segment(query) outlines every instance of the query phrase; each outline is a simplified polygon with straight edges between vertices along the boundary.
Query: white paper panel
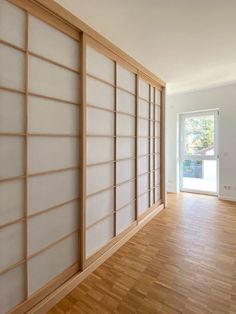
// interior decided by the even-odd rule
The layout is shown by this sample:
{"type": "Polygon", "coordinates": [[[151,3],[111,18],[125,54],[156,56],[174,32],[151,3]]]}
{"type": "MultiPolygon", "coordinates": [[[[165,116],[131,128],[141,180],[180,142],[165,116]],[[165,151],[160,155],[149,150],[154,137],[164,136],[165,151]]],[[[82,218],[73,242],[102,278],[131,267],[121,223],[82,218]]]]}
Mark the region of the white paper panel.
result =
{"type": "Polygon", "coordinates": [[[0,86],[5,87],[12,88],[18,90],[23,91],[25,87],[25,56],[23,52],[17,50],[7,46],[0,44],[0,70],[1,68],[0,77],[0,86]]]}
{"type": "Polygon", "coordinates": [[[121,114],[117,114],[117,133],[118,137],[120,135],[134,136],[135,134],[135,118],[127,115],[121,114]]]}
{"type": "Polygon", "coordinates": [[[127,228],[135,219],[135,204],[134,202],[130,204],[117,212],[116,217],[116,228],[117,234],[118,234],[127,228]]]}
{"type": "Polygon", "coordinates": [[[100,78],[110,83],[114,84],[114,61],[113,61],[102,54],[95,49],[87,45],[87,63],[86,65],[87,69],[87,73],[99,78],[100,78]]]}
{"type": "Polygon", "coordinates": [[[160,153],[160,138],[156,138],[155,151],[155,153],[160,153]]]}
{"type": "Polygon", "coordinates": [[[78,42],[60,31],[52,27],[40,20],[30,15],[29,16],[29,50],[47,58],[54,61],[73,69],[78,70],[80,57],[79,50],[79,42],[78,42]]]}
{"type": "Polygon", "coordinates": [[[148,173],[143,175],[142,175],[138,177],[138,193],[139,195],[147,191],[148,191],[149,187],[149,175],[148,173]]]}
{"type": "Polygon", "coordinates": [[[150,174],[150,189],[154,189],[152,188],[155,186],[154,181],[154,172],[153,170],[150,174]]]}
{"type": "Polygon", "coordinates": [[[118,184],[125,181],[129,180],[135,177],[135,160],[131,160],[133,159],[129,160],[125,160],[119,161],[117,163],[116,174],[117,184],[118,184]]]}
{"type": "Polygon", "coordinates": [[[148,120],[140,119],[139,118],[138,125],[138,131],[139,136],[149,136],[149,122],[148,120]]]}
{"type": "Polygon", "coordinates": [[[113,135],[114,133],[114,114],[111,112],[101,110],[93,108],[87,107],[87,132],[88,134],[103,135],[113,135]]]}
{"type": "Polygon", "coordinates": [[[157,169],[155,172],[155,182],[156,184],[160,184],[160,169],[157,169]]]}
{"type": "Polygon", "coordinates": [[[87,164],[91,164],[114,160],[114,138],[110,138],[100,137],[102,138],[94,137],[88,137],[87,140],[87,164]]]}
{"type": "Polygon", "coordinates": [[[161,98],[161,92],[157,89],[155,89],[155,104],[156,104],[160,105],[161,103],[160,96],[161,98]]]}
{"type": "Polygon", "coordinates": [[[75,103],[79,103],[79,75],[75,73],[48,62],[42,60],[33,56],[29,56],[29,92],[35,93],[46,96],[53,97],[63,100],[70,101],[75,103]]]}
{"type": "Polygon", "coordinates": [[[0,262],[0,271],[5,269],[10,266],[20,261],[24,258],[24,223],[17,223],[12,225],[11,225],[4,228],[0,229],[0,257],[1,255],[0,262]]]}
{"type": "Polygon", "coordinates": [[[144,194],[138,198],[138,213],[139,215],[146,211],[149,207],[149,193],[146,193],[144,194]]]}
{"type": "Polygon", "coordinates": [[[111,239],[112,239],[114,231],[114,219],[113,215],[112,215],[97,224],[87,230],[86,235],[86,257],[90,256],[101,248],[111,239]]]}
{"type": "Polygon", "coordinates": [[[154,121],[150,121],[150,137],[153,137],[154,135],[154,129],[155,125],[154,121]]]}
{"type": "Polygon", "coordinates": [[[53,206],[58,205],[70,200],[74,199],[78,197],[79,185],[78,186],[79,178],[79,171],[75,170],[67,170],[67,171],[32,177],[29,180],[29,213],[33,213],[53,206]]]}
{"type": "Polygon", "coordinates": [[[86,83],[87,92],[86,90],[87,96],[87,104],[91,105],[95,105],[104,108],[106,108],[114,110],[114,87],[113,87],[90,77],[87,77],[87,85],[86,83]]]}
{"type": "Polygon", "coordinates": [[[1,0],[0,3],[0,39],[15,45],[19,47],[24,48],[25,46],[25,23],[26,17],[24,11],[5,0],[1,0]]]}
{"type": "Polygon", "coordinates": [[[150,192],[150,199],[151,203],[150,203],[152,207],[155,203],[154,196],[155,196],[154,191],[154,190],[153,188],[150,192]]]}
{"type": "Polygon", "coordinates": [[[86,182],[87,190],[87,194],[93,193],[112,186],[113,184],[113,175],[114,165],[111,163],[108,164],[100,165],[87,168],[87,178],[86,182]]]}
{"type": "Polygon", "coordinates": [[[78,238],[78,234],[76,233],[69,237],[47,250],[36,256],[29,261],[29,294],[31,294],[43,286],[48,282],[65,270],[78,261],[78,251],[79,247],[78,238]]]}
{"type": "Polygon", "coordinates": [[[138,174],[140,174],[147,173],[149,170],[149,156],[144,156],[146,157],[139,157],[138,160],[138,174]]]}
{"type": "Polygon", "coordinates": [[[145,99],[149,100],[149,84],[146,83],[146,82],[141,79],[139,79],[139,96],[145,99]]]}
{"type": "Polygon", "coordinates": [[[117,204],[117,209],[118,209],[125,205],[131,201],[135,198],[135,180],[128,182],[117,187],[116,194],[117,192],[117,201],[116,206],[117,204]]]}
{"type": "Polygon", "coordinates": [[[37,97],[29,96],[29,131],[32,132],[44,133],[63,134],[68,134],[72,135],[79,134],[79,106],[71,105],[69,104],[41,98],[37,97]]]}
{"type": "Polygon", "coordinates": [[[152,154],[150,160],[150,169],[153,170],[155,166],[154,161],[155,163],[155,157],[154,156],[156,155],[152,154]]]}
{"type": "Polygon", "coordinates": [[[117,90],[117,111],[119,111],[127,113],[134,115],[135,115],[135,96],[132,95],[122,90],[118,89],[117,90]]]}
{"type": "Polygon", "coordinates": [[[25,122],[24,115],[24,97],[20,94],[2,91],[0,91],[0,132],[23,132],[24,130],[24,120],[25,122]]]}
{"type": "Polygon", "coordinates": [[[156,186],[155,192],[156,192],[155,197],[155,201],[156,203],[159,199],[160,201],[161,196],[160,195],[160,186],[156,186]]]}
{"type": "Polygon", "coordinates": [[[8,181],[0,183],[0,215],[1,219],[0,220],[0,224],[5,224],[7,223],[23,217],[24,213],[24,181],[22,180],[14,180],[12,181],[8,181]]]}
{"type": "Polygon", "coordinates": [[[149,139],[147,138],[139,138],[138,141],[138,155],[144,155],[149,154],[149,139]]]}
{"type": "Polygon", "coordinates": [[[86,226],[88,226],[96,222],[100,219],[106,216],[113,211],[113,191],[114,190],[110,189],[95,195],[88,198],[86,202],[86,226]]]}
{"type": "Polygon", "coordinates": [[[135,93],[135,74],[121,66],[122,65],[117,64],[117,84],[118,86],[127,90],[133,93],[135,93]]]}
{"type": "Polygon", "coordinates": [[[117,138],[117,159],[127,158],[134,157],[135,153],[135,139],[133,138],[117,138]]]}
{"type": "Polygon", "coordinates": [[[150,105],[150,119],[154,120],[155,116],[154,115],[154,108],[155,106],[152,102],[150,105]]]}
{"type": "Polygon", "coordinates": [[[153,145],[155,141],[155,138],[150,138],[150,154],[153,154],[154,152],[154,146],[153,145]]]}
{"type": "Polygon", "coordinates": [[[150,95],[151,99],[151,102],[154,102],[154,89],[155,89],[152,85],[151,87],[151,91],[150,95]]]}
{"type": "Polygon", "coordinates": [[[63,206],[59,207],[40,215],[30,218],[28,223],[29,229],[29,236],[28,234],[29,242],[29,255],[30,255],[44,248],[48,245],[77,230],[79,226],[79,201],[74,201],[63,206]]]}
{"type": "Polygon", "coordinates": [[[155,106],[155,120],[160,121],[160,107],[159,106],[155,106]]]}
{"type": "Polygon", "coordinates": [[[24,279],[24,266],[22,265],[16,268],[15,268],[8,272],[0,276],[0,313],[2,314],[6,313],[12,308],[20,303],[24,301],[24,286],[25,288],[24,279]]]}
{"type": "Polygon", "coordinates": [[[155,122],[155,133],[156,131],[155,136],[160,137],[160,122],[155,122]]]}
{"type": "Polygon", "coordinates": [[[160,167],[160,155],[158,152],[155,156],[155,165],[156,169],[158,167],[160,167]]]}
{"type": "Polygon", "coordinates": [[[0,139],[0,178],[4,178],[23,175],[24,169],[24,137],[1,136],[0,139]]]}
{"type": "Polygon", "coordinates": [[[149,118],[149,103],[141,99],[139,99],[139,117],[149,118]]]}
{"type": "Polygon", "coordinates": [[[68,137],[47,137],[33,136],[29,138],[29,172],[34,173],[46,171],[71,167],[75,167],[79,165],[79,142],[78,138],[68,137]]]}

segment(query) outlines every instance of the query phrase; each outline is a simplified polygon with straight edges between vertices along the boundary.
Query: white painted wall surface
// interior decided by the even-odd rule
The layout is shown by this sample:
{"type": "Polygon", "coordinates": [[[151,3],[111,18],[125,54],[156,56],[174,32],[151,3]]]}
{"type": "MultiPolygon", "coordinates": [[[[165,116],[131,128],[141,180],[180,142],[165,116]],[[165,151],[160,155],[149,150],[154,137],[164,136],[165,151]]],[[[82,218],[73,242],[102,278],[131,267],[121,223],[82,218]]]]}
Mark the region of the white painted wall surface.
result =
{"type": "Polygon", "coordinates": [[[219,109],[220,113],[219,120],[219,196],[222,198],[236,200],[236,84],[231,85],[179,94],[167,95],[166,108],[166,166],[167,192],[175,192],[179,190],[178,169],[178,155],[177,151],[178,143],[178,120],[179,114],[189,112],[213,109],[219,109]]]}

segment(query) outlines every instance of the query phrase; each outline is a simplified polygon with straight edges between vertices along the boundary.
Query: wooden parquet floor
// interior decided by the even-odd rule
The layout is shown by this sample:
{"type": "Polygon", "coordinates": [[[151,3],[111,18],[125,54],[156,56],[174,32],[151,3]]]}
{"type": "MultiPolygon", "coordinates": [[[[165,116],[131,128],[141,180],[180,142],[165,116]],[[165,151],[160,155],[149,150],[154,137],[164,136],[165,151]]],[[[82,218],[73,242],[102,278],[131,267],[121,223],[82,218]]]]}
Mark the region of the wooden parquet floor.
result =
{"type": "Polygon", "coordinates": [[[236,203],[220,201],[214,197],[182,193],[178,195],[172,194],[168,195],[168,207],[164,210],[150,222],[110,258],[49,312],[50,314],[75,313],[103,314],[110,313],[138,313],[142,314],[155,313],[162,313],[175,314],[179,313],[190,314],[196,313],[203,314],[207,313],[222,314],[226,313],[235,314],[236,310],[236,203]]]}

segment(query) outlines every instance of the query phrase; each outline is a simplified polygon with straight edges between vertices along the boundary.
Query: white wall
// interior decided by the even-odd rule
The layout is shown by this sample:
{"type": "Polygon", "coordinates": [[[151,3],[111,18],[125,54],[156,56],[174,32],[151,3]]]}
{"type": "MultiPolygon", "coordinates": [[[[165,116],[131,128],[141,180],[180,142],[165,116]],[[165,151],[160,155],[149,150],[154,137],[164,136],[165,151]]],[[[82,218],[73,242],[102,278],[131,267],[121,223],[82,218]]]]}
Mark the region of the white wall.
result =
{"type": "Polygon", "coordinates": [[[226,199],[236,199],[236,114],[236,84],[225,86],[180,94],[176,94],[167,96],[166,107],[166,166],[167,192],[175,192],[179,190],[178,177],[178,156],[177,152],[178,142],[178,120],[179,114],[187,112],[211,109],[220,109],[219,124],[219,196],[226,199]]]}

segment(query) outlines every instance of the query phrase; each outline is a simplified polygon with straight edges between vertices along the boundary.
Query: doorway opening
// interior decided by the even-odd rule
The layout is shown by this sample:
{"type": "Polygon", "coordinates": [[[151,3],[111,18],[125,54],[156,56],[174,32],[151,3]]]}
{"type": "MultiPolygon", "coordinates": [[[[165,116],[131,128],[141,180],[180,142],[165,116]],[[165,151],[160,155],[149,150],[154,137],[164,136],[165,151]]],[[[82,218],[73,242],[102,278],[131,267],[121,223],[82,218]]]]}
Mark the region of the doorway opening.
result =
{"type": "Polygon", "coordinates": [[[218,194],[218,116],[219,112],[216,110],[214,111],[206,111],[184,114],[180,115],[180,189],[181,191],[201,193],[216,195],[218,194]]]}

